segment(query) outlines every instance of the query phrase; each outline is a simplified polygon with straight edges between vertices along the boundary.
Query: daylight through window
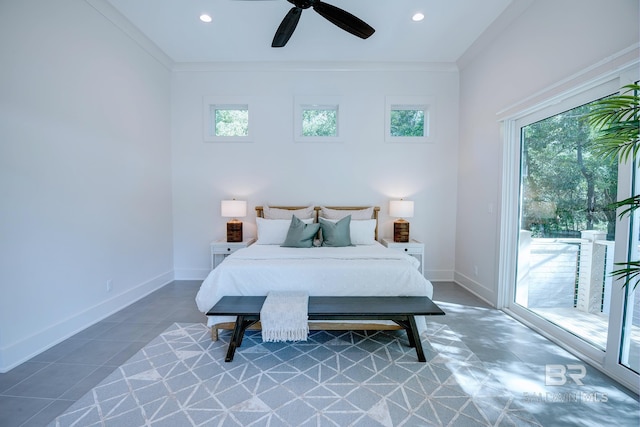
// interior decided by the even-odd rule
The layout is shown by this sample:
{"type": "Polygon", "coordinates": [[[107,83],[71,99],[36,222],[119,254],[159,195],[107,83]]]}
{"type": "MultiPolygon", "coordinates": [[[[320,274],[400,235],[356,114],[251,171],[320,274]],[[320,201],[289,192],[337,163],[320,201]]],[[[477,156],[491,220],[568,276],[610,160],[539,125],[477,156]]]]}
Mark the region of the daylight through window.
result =
{"type": "Polygon", "coordinates": [[[404,106],[392,105],[390,115],[390,134],[394,137],[424,137],[428,134],[425,132],[425,115],[426,107],[417,108],[414,106],[404,106]]]}
{"type": "Polygon", "coordinates": [[[307,137],[336,137],[338,134],[338,106],[302,106],[302,136],[307,137]]]}
{"type": "Polygon", "coordinates": [[[616,212],[612,205],[617,199],[617,162],[594,155],[593,139],[596,134],[586,119],[586,115],[593,106],[589,103],[555,115],[528,125],[522,128],[521,143],[522,156],[521,173],[522,205],[521,230],[529,230],[535,238],[580,237],[581,230],[601,230],[612,241],[616,222],[616,212]]]}
{"type": "Polygon", "coordinates": [[[434,133],[432,128],[435,100],[433,97],[427,96],[386,96],[385,123],[385,141],[395,143],[422,143],[434,141],[434,133]]]}
{"type": "Polygon", "coordinates": [[[249,133],[249,112],[248,105],[225,106],[211,105],[211,113],[213,117],[212,123],[214,127],[212,134],[217,137],[246,137],[249,133]]]}

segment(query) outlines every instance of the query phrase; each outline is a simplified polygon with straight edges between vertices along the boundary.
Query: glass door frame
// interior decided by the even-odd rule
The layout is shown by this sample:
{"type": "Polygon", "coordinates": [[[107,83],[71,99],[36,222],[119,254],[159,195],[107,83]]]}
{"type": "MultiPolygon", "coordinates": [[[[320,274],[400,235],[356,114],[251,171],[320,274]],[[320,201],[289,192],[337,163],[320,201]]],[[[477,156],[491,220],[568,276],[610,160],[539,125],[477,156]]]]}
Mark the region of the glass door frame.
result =
{"type": "MultiPolygon", "coordinates": [[[[604,372],[611,372],[616,376],[627,376],[630,371],[628,367],[622,365],[620,361],[624,337],[623,330],[625,319],[625,305],[627,301],[627,289],[623,288],[620,281],[615,281],[612,290],[610,309],[612,313],[621,313],[618,315],[609,317],[609,325],[610,331],[607,343],[607,355],[604,361],[604,372]],[[615,330],[615,334],[610,333],[615,330]]],[[[624,216],[616,225],[621,229],[616,231],[615,247],[622,250],[616,250],[614,257],[614,262],[619,263],[627,262],[629,258],[629,247],[632,242],[632,234],[637,235],[639,226],[637,212],[636,210],[634,225],[629,215],[624,216]]],[[[640,178],[637,168],[637,164],[629,163],[618,168],[618,193],[629,197],[633,194],[634,188],[633,180],[636,180],[636,189],[640,178]]],[[[639,393],[640,374],[636,374],[634,392],[639,393]]],[[[630,81],[624,81],[622,85],[630,84],[638,80],[637,77],[630,81]]],[[[628,74],[621,77],[629,77],[628,74]]]]}
{"type": "MultiPolygon", "coordinates": [[[[498,298],[498,307],[531,328],[608,375],[635,392],[639,393],[640,376],[619,363],[622,340],[625,292],[617,281],[612,288],[607,345],[605,351],[599,350],[585,341],[527,309],[515,303],[515,293],[517,278],[518,231],[520,227],[520,179],[521,169],[520,130],[526,125],[551,116],[616,92],[623,86],[638,80],[638,59],[631,65],[626,65],[582,84],[576,84],[575,88],[549,97],[546,101],[538,103],[501,119],[503,139],[503,173],[502,188],[498,298]]],[[[615,262],[625,262],[627,258],[627,249],[629,245],[629,218],[625,217],[617,223],[615,242],[615,262]]],[[[618,170],[618,199],[631,196],[632,165],[620,164],[618,170]]]]}

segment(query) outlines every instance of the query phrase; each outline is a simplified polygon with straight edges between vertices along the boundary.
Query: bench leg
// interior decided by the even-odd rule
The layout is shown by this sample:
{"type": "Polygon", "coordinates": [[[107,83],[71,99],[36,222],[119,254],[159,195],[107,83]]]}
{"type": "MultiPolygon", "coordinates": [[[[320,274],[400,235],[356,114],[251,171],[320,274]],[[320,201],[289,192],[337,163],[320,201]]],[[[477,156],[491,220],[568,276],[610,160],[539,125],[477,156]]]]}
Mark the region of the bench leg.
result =
{"type": "Polygon", "coordinates": [[[244,321],[244,316],[237,316],[235,325],[229,345],[226,357],[224,362],[231,362],[233,359],[235,353],[236,347],[240,346],[244,332],[242,328],[244,321]]]}
{"type": "Polygon", "coordinates": [[[241,346],[244,334],[246,329],[252,325],[258,322],[258,320],[252,319],[247,320],[244,316],[237,316],[234,329],[232,335],[226,357],[224,362],[231,362],[234,356],[236,348],[241,346]]]}
{"type": "Polygon", "coordinates": [[[409,317],[411,316],[407,316],[406,318],[401,320],[399,319],[395,319],[394,322],[396,323],[404,329],[407,334],[408,342],[409,340],[409,345],[410,347],[414,347],[416,346],[415,339],[413,333],[410,332],[412,328],[409,322],[409,317]]]}
{"type": "Polygon", "coordinates": [[[405,329],[409,343],[409,346],[415,348],[418,358],[419,362],[426,362],[426,360],[423,349],[417,326],[415,320],[414,316],[409,315],[402,319],[394,319],[394,321],[405,329]]]}
{"type": "Polygon", "coordinates": [[[418,331],[414,316],[410,315],[408,318],[409,328],[406,330],[408,335],[411,347],[415,347],[418,359],[418,361],[422,362],[426,362],[426,357],[425,357],[420,337],[418,331]]]}

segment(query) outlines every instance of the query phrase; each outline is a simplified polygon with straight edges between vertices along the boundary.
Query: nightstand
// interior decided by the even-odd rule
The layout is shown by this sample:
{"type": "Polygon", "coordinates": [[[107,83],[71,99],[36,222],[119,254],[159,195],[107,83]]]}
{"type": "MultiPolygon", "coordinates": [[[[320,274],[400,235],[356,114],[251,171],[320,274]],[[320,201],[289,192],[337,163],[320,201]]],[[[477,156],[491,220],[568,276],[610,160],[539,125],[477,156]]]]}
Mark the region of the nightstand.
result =
{"type": "Polygon", "coordinates": [[[388,248],[404,252],[416,258],[420,263],[419,267],[420,272],[424,275],[424,244],[412,238],[409,242],[395,242],[390,238],[382,238],[382,244],[388,248]]]}
{"type": "Polygon", "coordinates": [[[215,241],[210,244],[211,258],[211,269],[215,268],[223,261],[225,257],[240,249],[245,248],[254,243],[257,240],[254,238],[249,238],[251,239],[246,239],[241,242],[228,242],[224,240],[215,241]]]}

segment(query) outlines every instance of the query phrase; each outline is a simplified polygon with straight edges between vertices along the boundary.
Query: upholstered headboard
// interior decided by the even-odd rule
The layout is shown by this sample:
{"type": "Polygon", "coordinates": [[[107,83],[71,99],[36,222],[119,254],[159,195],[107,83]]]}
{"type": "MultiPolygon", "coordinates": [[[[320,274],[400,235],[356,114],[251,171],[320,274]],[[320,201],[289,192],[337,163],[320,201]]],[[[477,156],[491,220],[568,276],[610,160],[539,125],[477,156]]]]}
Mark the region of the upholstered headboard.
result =
{"type": "MultiPolygon", "coordinates": [[[[371,206],[323,206],[330,209],[339,210],[358,210],[371,208],[371,206]]],[[[374,205],[373,210],[372,219],[376,219],[375,236],[375,240],[378,240],[378,218],[380,207],[374,205]]],[[[268,206],[271,208],[284,209],[291,210],[295,210],[307,208],[309,206],[268,206]]],[[[255,208],[257,217],[264,218],[264,210],[263,206],[256,206],[255,208]]],[[[318,222],[318,218],[322,207],[320,206],[314,206],[315,216],[315,222],[318,222]]]]}

